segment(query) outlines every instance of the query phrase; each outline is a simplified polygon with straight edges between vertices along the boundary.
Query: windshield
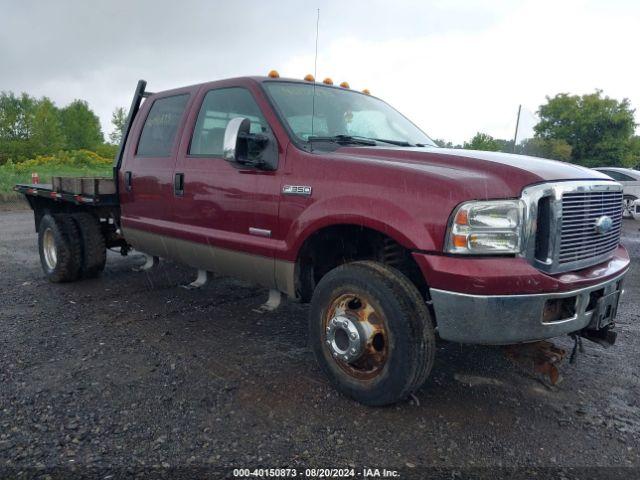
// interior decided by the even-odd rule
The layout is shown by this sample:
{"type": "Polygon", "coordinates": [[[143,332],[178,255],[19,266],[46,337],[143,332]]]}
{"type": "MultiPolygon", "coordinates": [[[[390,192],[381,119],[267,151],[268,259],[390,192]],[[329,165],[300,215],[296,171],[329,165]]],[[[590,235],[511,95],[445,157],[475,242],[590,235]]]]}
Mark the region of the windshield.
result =
{"type": "Polygon", "coordinates": [[[374,97],[349,90],[315,85],[315,106],[313,100],[314,84],[279,82],[265,82],[264,85],[290,129],[297,138],[305,142],[309,141],[309,137],[333,137],[338,136],[361,137],[400,144],[408,144],[422,146],[435,146],[433,141],[405,117],[384,102],[374,97]]]}

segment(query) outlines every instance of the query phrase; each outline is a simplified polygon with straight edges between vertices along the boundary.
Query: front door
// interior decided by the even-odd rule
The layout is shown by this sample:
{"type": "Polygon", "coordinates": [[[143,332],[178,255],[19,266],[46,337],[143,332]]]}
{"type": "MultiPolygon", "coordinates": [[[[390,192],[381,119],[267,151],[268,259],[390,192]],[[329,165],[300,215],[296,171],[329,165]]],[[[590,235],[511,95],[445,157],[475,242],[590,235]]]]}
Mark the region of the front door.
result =
{"type": "Polygon", "coordinates": [[[198,100],[200,108],[187,125],[178,156],[174,174],[175,183],[181,187],[174,192],[173,214],[175,223],[183,227],[176,235],[184,242],[180,250],[181,261],[192,266],[247,279],[270,287],[274,287],[274,247],[279,240],[277,231],[280,182],[279,170],[269,171],[233,164],[222,158],[224,132],[229,121],[237,116],[250,119],[252,133],[260,133],[269,137],[269,142],[277,142],[250,90],[239,87],[225,87],[201,92],[198,100]]]}

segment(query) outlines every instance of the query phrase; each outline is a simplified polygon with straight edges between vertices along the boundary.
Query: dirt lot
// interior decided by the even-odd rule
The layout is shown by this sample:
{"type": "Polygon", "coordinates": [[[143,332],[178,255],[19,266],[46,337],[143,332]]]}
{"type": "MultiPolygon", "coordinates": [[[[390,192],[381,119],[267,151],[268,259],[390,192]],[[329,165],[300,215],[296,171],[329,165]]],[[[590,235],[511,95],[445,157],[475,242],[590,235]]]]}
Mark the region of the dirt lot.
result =
{"type": "MultiPolygon", "coordinates": [[[[632,477],[640,473],[640,235],[638,222],[626,222],[623,240],[635,260],[626,282],[626,295],[620,308],[618,345],[608,350],[587,342],[577,364],[562,364],[563,381],[556,387],[548,387],[540,378],[507,360],[499,348],[441,344],[432,376],[414,400],[387,409],[366,408],[337,394],[322,376],[306,343],[306,306],[290,303],[275,312],[261,315],[252,311],[266,299],[267,291],[227,278],[218,278],[199,292],[178,288],[194,278],[194,271],[166,262],[150,273],[133,273],[132,267],[142,262],[139,254],[124,258],[111,252],[105,273],[98,279],[73,284],[51,285],[41,275],[31,214],[27,211],[0,212],[0,476],[36,476],[58,467],[65,477],[74,471],[103,478],[152,467],[162,471],[203,474],[213,471],[231,476],[233,467],[366,467],[400,469],[403,476],[423,476],[426,467],[464,468],[468,472],[492,472],[485,467],[550,468],[556,478],[587,478],[587,472],[632,477]],[[581,467],[632,467],[636,470],[585,470],[581,467]]],[[[573,341],[563,337],[556,343],[570,350],[573,341]]]]}

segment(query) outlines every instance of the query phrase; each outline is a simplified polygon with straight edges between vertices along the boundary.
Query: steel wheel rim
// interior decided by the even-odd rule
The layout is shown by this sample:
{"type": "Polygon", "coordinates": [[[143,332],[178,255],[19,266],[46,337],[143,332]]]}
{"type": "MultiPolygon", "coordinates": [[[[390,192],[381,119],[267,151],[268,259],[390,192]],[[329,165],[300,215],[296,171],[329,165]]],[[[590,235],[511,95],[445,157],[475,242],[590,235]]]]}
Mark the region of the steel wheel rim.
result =
{"type": "Polygon", "coordinates": [[[50,270],[54,270],[57,264],[57,254],[54,235],[52,230],[48,227],[43,234],[43,247],[44,259],[47,266],[50,270]]]}
{"type": "MultiPolygon", "coordinates": [[[[348,293],[337,296],[331,303],[323,319],[323,344],[329,355],[341,370],[353,378],[360,380],[370,380],[379,376],[383,371],[387,363],[389,355],[389,334],[384,316],[380,309],[366,295],[357,293],[348,293]],[[357,359],[347,361],[338,355],[330,338],[331,322],[335,319],[349,322],[349,327],[353,326],[362,333],[362,353],[357,359]]],[[[343,329],[348,332],[353,329],[343,329]]]]}

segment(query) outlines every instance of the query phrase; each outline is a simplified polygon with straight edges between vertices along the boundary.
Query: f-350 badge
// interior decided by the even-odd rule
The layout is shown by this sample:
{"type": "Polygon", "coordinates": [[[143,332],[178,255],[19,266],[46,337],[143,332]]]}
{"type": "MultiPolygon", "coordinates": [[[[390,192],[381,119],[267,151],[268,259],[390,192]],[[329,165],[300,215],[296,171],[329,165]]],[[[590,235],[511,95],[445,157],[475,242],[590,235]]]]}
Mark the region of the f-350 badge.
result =
{"type": "Polygon", "coordinates": [[[307,196],[311,196],[312,190],[312,186],[296,185],[284,185],[282,188],[282,193],[285,195],[294,195],[307,196]]]}

